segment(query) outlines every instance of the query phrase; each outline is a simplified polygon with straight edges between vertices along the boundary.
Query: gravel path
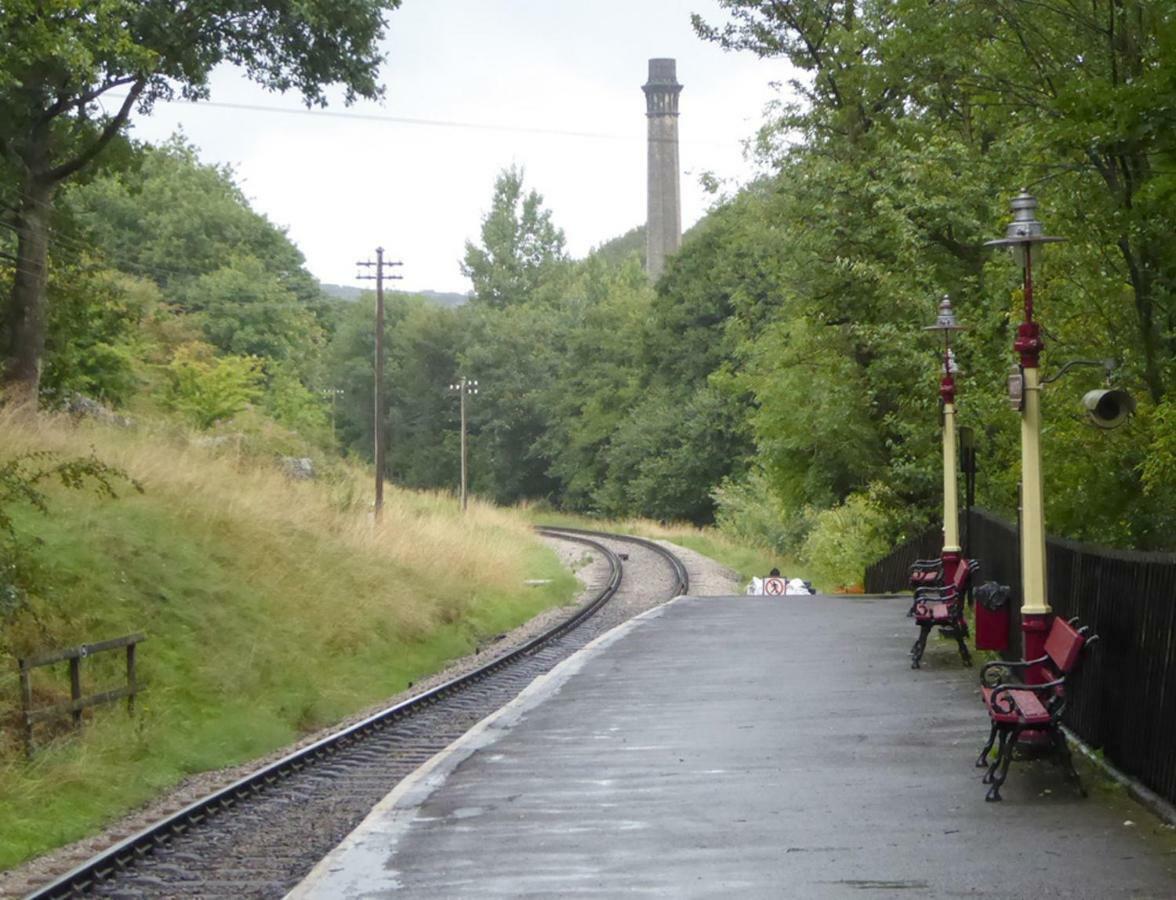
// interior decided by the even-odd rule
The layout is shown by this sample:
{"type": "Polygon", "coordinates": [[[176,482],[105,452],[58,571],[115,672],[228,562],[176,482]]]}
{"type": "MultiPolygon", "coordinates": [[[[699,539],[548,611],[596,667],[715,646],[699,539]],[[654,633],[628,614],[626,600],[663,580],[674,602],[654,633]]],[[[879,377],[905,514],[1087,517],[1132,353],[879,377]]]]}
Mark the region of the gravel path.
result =
{"type": "MultiPolygon", "coordinates": [[[[187,779],[165,796],[127,816],[95,836],[55,850],[8,872],[0,873],[0,897],[20,897],[78,865],[107,848],[194,801],[248,774],[264,763],[274,761],[347,725],[481,665],[490,653],[495,656],[526,641],[557,622],[567,618],[582,600],[596,591],[609,574],[605,561],[581,545],[550,538],[543,538],[585,585],[576,604],[548,610],[525,624],[484,644],[478,652],[455,661],[442,671],[413,685],[411,689],[358,713],[338,725],[306,736],[302,740],[246,765],[207,772],[187,779]]],[[[610,627],[665,601],[667,576],[666,567],[651,553],[631,553],[633,545],[602,539],[610,549],[629,553],[622,589],[600,614],[602,627],[610,627]]],[[[690,580],[690,593],[695,596],[719,596],[739,593],[738,575],[704,556],[666,542],[659,542],[673,551],[686,565],[690,580]]]]}

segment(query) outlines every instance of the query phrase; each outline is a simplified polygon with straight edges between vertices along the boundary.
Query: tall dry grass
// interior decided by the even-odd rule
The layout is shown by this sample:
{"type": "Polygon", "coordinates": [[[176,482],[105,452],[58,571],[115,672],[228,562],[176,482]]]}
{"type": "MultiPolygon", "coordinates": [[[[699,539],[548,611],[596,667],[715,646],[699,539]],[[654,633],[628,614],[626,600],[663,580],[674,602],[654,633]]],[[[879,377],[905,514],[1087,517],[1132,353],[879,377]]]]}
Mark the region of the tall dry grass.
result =
{"type": "Polygon", "coordinates": [[[262,536],[267,544],[313,536],[317,555],[336,560],[341,552],[352,556],[358,571],[369,565],[381,582],[414,581],[414,573],[428,572],[432,591],[517,587],[524,577],[525,554],[520,550],[533,540],[527,521],[511,512],[472,500],[464,516],[458,511],[456,499],[448,493],[405,491],[386,484],[384,510],[379,522],[373,517],[374,487],[371,476],[358,466],[335,465],[326,481],[293,481],[272,460],[243,454],[230,442],[216,447],[201,443],[199,435],[169,427],[158,429],[123,429],[61,415],[47,415],[32,419],[0,411],[0,460],[25,452],[48,451],[67,457],[94,453],[104,462],[119,468],[142,485],[148,496],[170,500],[178,517],[200,528],[223,529],[240,536],[243,541],[262,536]]]}
{"type": "MultiPolygon", "coordinates": [[[[381,700],[475,647],[480,638],[511,627],[573,595],[576,581],[541,547],[524,515],[474,502],[463,515],[452,495],[386,489],[382,520],[371,517],[372,478],[359,467],[335,463],[317,481],[291,481],[268,455],[231,440],[218,446],[168,425],[122,429],[61,416],[27,418],[0,411],[0,462],[23,453],[48,451],[64,459],[93,454],[142,484],[143,495],[126,488],[118,500],[49,487],[49,516],[18,508],[16,524],[45,570],[25,609],[0,615],[0,855],[0,869],[90,830],[193,772],[237,762],[280,747],[300,735],[381,700]],[[138,658],[144,693],[132,721],[116,706],[96,711],[81,734],[42,734],[44,747],[26,764],[18,739],[19,696],[11,656],[98,640],[134,631],[148,633],[138,658]],[[523,584],[538,574],[545,583],[536,589],[523,584]]],[[[38,670],[38,695],[45,704],[69,698],[64,673],[38,670]]],[[[101,674],[101,664],[88,660],[87,671],[101,674]]]]}

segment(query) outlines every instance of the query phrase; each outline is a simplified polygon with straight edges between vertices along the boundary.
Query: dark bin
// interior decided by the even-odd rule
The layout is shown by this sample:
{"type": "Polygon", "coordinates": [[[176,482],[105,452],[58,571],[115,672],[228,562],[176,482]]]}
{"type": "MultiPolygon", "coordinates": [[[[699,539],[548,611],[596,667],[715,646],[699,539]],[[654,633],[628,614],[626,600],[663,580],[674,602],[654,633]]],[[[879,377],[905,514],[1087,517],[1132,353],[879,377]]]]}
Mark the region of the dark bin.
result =
{"type": "Polygon", "coordinates": [[[977,649],[1001,651],[1008,648],[1010,636],[1010,587],[989,581],[975,589],[975,645],[977,649]]]}

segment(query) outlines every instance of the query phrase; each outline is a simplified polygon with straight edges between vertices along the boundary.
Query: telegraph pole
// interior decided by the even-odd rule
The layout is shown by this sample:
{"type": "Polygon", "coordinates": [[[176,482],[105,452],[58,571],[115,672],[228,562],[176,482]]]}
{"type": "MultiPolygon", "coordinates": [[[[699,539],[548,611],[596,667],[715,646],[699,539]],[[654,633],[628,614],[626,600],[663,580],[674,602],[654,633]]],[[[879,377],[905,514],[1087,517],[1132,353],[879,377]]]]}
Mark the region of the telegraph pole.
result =
{"type": "Polygon", "coordinates": [[[330,398],[331,408],[332,442],[333,444],[337,443],[336,426],[336,416],[337,398],[345,392],[340,388],[325,388],[318,391],[321,396],[330,398]]]}
{"type": "Polygon", "coordinates": [[[383,402],[383,360],[384,304],[383,285],[384,279],[399,280],[401,276],[391,275],[385,276],[384,271],[386,267],[402,266],[402,262],[384,262],[384,247],[377,247],[375,261],[359,261],[356,266],[376,269],[376,275],[357,275],[357,280],[376,280],[376,300],[374,380],[374,445],[375,467],[375,499],[374,514],[377,522],[382,518],[384,470],[385,462],[383,432],[384,417],[383,402]]]}
{"type": "Polygon", "coordinates": [[[460,503],[462,511],[466,510],[468,502],[467,479],[467,411],[466,396],[478,394],[478,382],[462,376],[458,382],[449,386],[451,391],[459,392],[460,398],[460,503]]]}

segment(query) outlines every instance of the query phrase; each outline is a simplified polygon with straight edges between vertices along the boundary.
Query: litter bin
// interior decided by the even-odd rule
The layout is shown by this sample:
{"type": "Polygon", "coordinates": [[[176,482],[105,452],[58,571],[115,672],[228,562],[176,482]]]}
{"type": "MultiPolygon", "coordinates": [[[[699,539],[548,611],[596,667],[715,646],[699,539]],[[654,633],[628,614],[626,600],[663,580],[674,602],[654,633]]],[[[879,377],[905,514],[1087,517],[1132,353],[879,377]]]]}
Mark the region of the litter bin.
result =
{"type": "Polygon", "coordinates": [[[1009,646],[1010,630],[1010,604],[1011,590],[1008,586],[989,581],[975,589],[975,645],[977,649],[1004,651],[1009,646]]]}

